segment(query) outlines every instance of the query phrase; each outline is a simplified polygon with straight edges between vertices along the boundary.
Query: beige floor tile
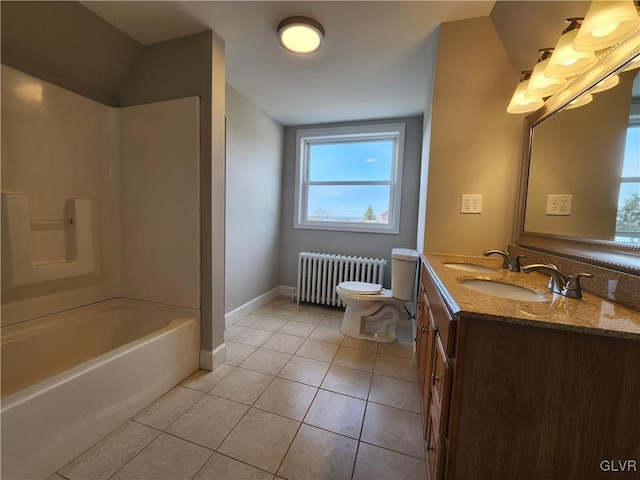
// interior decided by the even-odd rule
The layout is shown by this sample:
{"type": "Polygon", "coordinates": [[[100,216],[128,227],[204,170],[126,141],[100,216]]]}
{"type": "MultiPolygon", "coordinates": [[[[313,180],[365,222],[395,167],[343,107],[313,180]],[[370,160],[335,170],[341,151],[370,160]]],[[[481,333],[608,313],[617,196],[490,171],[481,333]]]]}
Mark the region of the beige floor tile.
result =
{"type": "Polygon", "coordinates": [[[300,323],[310,324],[316,326],[320,323],[327,313],[319,309],[306,308],[308,309],[302,310],[290,319],[300,323]]]}
{"type": "Polygon", "coordinates": [[[233,337],[233,341],[237,343],[245,344],[254,346],[259,347],[273,335],[271,331],[248,327],[244,327],[244,330],[233,337]]]}
{"type": "Polygon", "coordinates": [[[60,470],[60,474],[70,480],[81,479],[101,480],[107,479],[123,466],[159,435],[159,431],[134,422],[128,421],[60,470]]]}
{"type": "Polygon", "coordinates": [[[374,373],[403,379],[408,381],[417,382],[417,369],[413,367],[413,363],[411,359],[385,355],[378,353],[375,364],[374,373]]]}
{"type": "Polygon", "coordinates": [[[258,408],[299,421],[303,419],[316,395],[317,388],[281,378],[276,378],[263,393],[253,406],[258,408]]]}
{"type": "Polygon", "coordinates": [[[354,464],[357,448],[357,441],[343,436],[303,424],[297,434],[277,474],[290,480],[303,479],[350,479],[354,464]]]}
{"type": "Polygon", "coordinates": [[[334,329],[335,330],[339,330],[340,326],[341,326],[342,320],[344,313],[342,310],[339,315],[339,316],[333,313],[330,313],[325,316],[318,326],[318,327],[334,329]]]}
{"type": "Polygon", "coordinates": [[[368,398],[372,375],[370,372],[332,364],[321,385],[322,389],[344,394],[366,400],[368,398]]]}
{"type": "Polygon", "coordinates": [[[363,400],[340,394],[324,390],[319,390],[304,420],[304,423],[311,425],[343,435],[358,439],[361,431],[365,410],[366,402],[363,400]]]}
{"type": "Polygon", "coordinates": [[[381,448],[376,446],[361,442],[358,449],[358,452],[353,480],[377,480],[392,479],[425,480],[427,479],[425,462],[419,459],[381,448]]]}
{"type": "Polygon", "coordinates": [[[254,408],[251,408],[218,449],[218,452],[267,471],[275,474],[301,423],[277,415],[254,408]]]}
{"type": "Polygon", "coordinates": [[[253,370],[272,375],[277,375],[280,371],[287,363],[293,355],[263,348],[260,348],[248,357],[240,366],[247,369],[253,370]]]}
{"type": "Polygon", "coordinates": [[[160,430],[164,430],[204,395],[204,393],[188,388],[177,386],[143,410],[132,419],[143,424],[160,430]]]}
{"type": "Polygon", "coordinates": [[[283,333],[307,338],[315,329],[315,325],[307,323],[303,323],[294,321],[288,321],[278,332],[283,333]]]}
{"type": "Polygon", "coordinates": [[[344,335],[340,333],[339,329],[318,325],[308,338],[334,344],[340,345],[344,339],[344,335]]]}
{"type": "Polygon", "coordinates": [[[262,345],[261,347],[285,353],[294,354],[305,341],[304,337],[295,336],[277,332],[262,345]]]}
{"type": "Polygon", "coordinates": [[[364,350],[371,352],[376,352],[380,344],[378,342],[374,342],[366,340],[353,338],[346,335],[342,343],[343,346],[357,349],[364,350]]]}
{"type": "Polygon", "coordinates": [[[296,355],[321,361],[331,363],[339,348],[339,345],[324,342],[308,338],[299,349],[296,353],[296,355]]]}
{"type": "Polygon", "coordinates": [[[262,317],[254,312],[236,321],[233,325],[234,326],[247,327],[252,327],[253,323],[257,320],[262,317]]]}
{"type": "Polygon", "coordinates": [[[244,327],[236,324],[235,324],[226,328],[224,332],[224,340],[227,341],[231,340],[233,337],[244,330],[244,327]]]}
{"type": "Polygon", "coordinates": [[[287,323],[287,321],[279,318],[264,316],[266,317],[258,317],[252,320],[250,327],[274,332],[278,330],[287,323]]]}
{"type": "Polygon", "coordinates": [[[400,357],[411,359],[413,359],[413,344],[398,342],[386,344],[381,342],[378,347],[377,353],[382,354],[400,357]]]}
{"type": "Polygon", "coordinates": [[[277,303],[270,303],[266,305],[253,312],[254,315],[264,317],[272,317],[287,321],[297,314],[299,309],[295,304],[288,305],[277,303]]]}
{"type": "Polygon", "coordinates": [[[273,480],[274,475],[251,466],[220,454],[216,452],[194,478],[194,480],[273,480]]]}
{"type": "Polygon", "coordinates": [[[149,480],[172,479],[191,479],[207,461],[213,452],[205,448],[166,434],[162,434],[143,450],[110,479],[115,480],[149,480]]]}
{"type": "Polygon", "coordinates": [[[275,377],[259,372],[242,368],[237,368],[232,372],[213,388],[210,393],[214,395],[245,404],[252,405],[259,397],[275,377]]]}
{"type": "Polygon", "coordinates": [[[227,364],[236,366],[240,364],[253,353],[257,350],[257,347],[252,346],[229,341],[226,345],[226,358],[225,363],[227,364]]]}
{"type": "Polygon", "coordinates": [[[343,345],[339,349],[334,359],[333,363],[339,365],[365,371],[369,372],[373,372],[376,354],[370,351],[347,347],[343,345]]]}
{"type": "Polygon", "coordinates": [[[169,427],[166,432],[210,449],[215,450],[226,436],[240,420],[248,410],[249,406],[219,397],[211,395],[206,395],[200,400],[169,427]]]}
{"type": "Polygon", "coordinates": [[[372,444],[424,460],[424,444],[422,432],[422,422],[421,415],[413,412],[368,402],[361,437],[361,441],[372,444]]]}
{"type": "Polygon", "coordinates": [[[369,398],[369,401],[419,413],[421,412],[420,401],[420,395],[418,383],[408,381],[397,378],[374,374],[373,376],[369,398]]]}
{"type": "Polygon", "coordinates": [[[294,356],[280,372],[277,376],[316,387],[320,386],[329,368],[330,364],[328,363],[302,357],[294,356]]]}
{"type": "Polygon", "coordinates": [[[223,364],[212,371],[204,370],[199,370],[186,379],[182,381],[180,385],[204,392],[209,392],[212,388],[229,374],[235,367],[231,365],[223,364]]]}

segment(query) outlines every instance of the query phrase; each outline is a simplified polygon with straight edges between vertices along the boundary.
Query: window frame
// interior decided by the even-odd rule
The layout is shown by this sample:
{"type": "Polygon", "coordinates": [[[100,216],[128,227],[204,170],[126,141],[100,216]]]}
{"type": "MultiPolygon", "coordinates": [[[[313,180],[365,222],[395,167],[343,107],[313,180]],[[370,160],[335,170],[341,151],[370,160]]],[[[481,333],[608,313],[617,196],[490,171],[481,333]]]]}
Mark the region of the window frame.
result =
{"type": "Polygon", "coordinates": [[[401,205],[402,175],[404,157],[405,127],[404,121],[391,123],[298,129],[296,136],[296,150],[294,212],[294,229],[304,229],[355,232],[394,234],[399,234],[401,205]],[[392,158],[392,172],[390,181],[351,181],[309,182],[309,154],[311,145],[338,143],[344,143],[364,140],[392,140],[394,144],[392,158]],[[307,219],[307,205],[308,193],[310,185],[390,185],[389,206],[389,224],[352,222],[316,221],[307,219]]]}

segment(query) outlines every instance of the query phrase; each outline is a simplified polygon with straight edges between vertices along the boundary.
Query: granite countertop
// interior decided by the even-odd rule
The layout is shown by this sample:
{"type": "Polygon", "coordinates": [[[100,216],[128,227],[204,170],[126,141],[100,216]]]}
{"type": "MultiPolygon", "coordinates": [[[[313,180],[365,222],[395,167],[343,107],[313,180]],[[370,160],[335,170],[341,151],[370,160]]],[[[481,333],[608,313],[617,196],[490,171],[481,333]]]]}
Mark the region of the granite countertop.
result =
{"type": "MultiPolygon", "coordinates": [[[[453,312],[475,317],[543,327],[563,329],[595,334],[640,340],[640,312],[625,307],[584,291],[582,299],[573,299],[549,292],[546,287],[550,277],[545,273],[534,272],[529,274],[512,272],[502,269],[502,259],[494,257],[490,258],[434,254],[424,254],[428,267],[435,277],[445,301],[453,312]],[[464,279],[482,279],[517,285],[534,291],[545,298],[540,302],[507,299],[475,291],[460,284],[464,279]],[[461,263],[492,267],[496,272],[477,273],[459,270],[448,267],[445,263],[461,263]]],[[[578,272],[566,272],[573,275],[578,272]]]]}

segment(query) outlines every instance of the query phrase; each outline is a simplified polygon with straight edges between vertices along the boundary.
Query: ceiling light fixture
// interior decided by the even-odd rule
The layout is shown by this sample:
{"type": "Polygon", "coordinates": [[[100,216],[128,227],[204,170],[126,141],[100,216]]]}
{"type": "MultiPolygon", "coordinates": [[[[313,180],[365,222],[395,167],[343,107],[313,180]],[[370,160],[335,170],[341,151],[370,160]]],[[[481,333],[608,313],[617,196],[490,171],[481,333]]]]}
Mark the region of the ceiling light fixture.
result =
{"type": "Polygon", "coordinates": [[[573,46],[577,51],[592,51],[601,50],[612,46],[622,41],[640,29],[640,21],[634,0],[608,1],[592,1],[583,23],[574,41],[573,46]]]}
{"type": "Polygon", "coordinates": [[[325,37],[325,31],[321,24],[315,20],[308,17],[300,16],[293,16],[284,19],[279,23],[277,28],[278,38],[282,46],[287,50],[293,53],[300,54],[309,54],[315,52],[321,45],[325,37]]]}

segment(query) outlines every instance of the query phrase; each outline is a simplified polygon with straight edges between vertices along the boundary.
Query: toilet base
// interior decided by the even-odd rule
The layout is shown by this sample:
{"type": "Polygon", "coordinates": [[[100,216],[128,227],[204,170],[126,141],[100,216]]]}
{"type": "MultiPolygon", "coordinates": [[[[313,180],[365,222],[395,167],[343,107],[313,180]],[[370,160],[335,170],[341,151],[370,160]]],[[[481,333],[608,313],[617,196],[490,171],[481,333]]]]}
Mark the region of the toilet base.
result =
{"type": "Polygon", "coordinates": [[[371,308],[364,311],[351,307],[347,305],[343,319],[340,328],[341,333],[352,338],[367,340],[382,343],[393,343],[397,341],[397,336],[394,331],[397,323],[400,319],[400,310],[395,304],[385,304],[377,308],[371,308]]]}

